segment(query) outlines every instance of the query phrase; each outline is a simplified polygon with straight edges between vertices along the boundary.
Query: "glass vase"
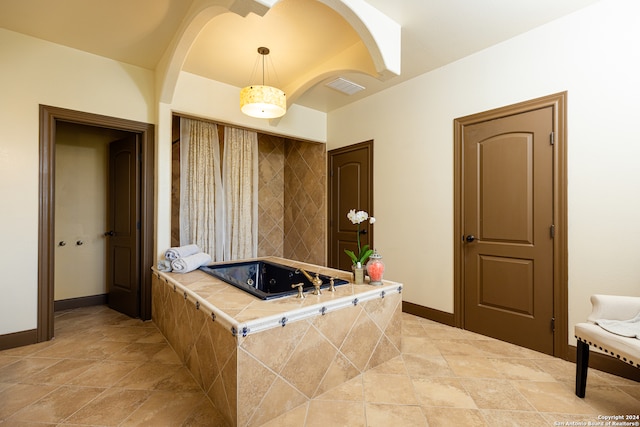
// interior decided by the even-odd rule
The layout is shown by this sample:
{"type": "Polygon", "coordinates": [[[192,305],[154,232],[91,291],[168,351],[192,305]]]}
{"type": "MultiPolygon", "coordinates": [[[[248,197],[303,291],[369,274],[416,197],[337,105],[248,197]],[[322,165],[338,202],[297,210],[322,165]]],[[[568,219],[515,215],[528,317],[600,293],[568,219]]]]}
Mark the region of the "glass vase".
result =
{"type": "Polygon", "coordinates": [[[382,281],[385,268],[385,264],[382,260],[382,257],[375,249],[366,266],[368,277],[369,275],[371,285],[378,286],[382,285],[382,281]]]}
{"type": "Polygon", "coordinates": [[[353,278],[354,284],[359,285],[365,284],[364,283],[364,276],[365,268],[363,267],[359,267],[355,265],[352,266],[353,274],[353,278]]]}

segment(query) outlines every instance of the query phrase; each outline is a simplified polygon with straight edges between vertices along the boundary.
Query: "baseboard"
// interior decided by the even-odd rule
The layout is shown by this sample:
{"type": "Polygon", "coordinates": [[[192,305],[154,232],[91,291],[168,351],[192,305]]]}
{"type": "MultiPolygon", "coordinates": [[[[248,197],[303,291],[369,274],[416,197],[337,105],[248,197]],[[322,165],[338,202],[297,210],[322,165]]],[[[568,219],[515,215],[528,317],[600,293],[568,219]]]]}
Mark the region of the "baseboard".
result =
{"type": "MultiPolygon", "coordinates": [[[[589,355],[589,367],[618,376],[640,382],[640,369],[632,366],[611,356],[590,350],[589,355]]],[[[575,363],[576,361],[576,346],[569,345],[568,360],[575,363]]]]}
{"type": "Polygon", "coordinates": [[[108,300],[108,294],[101,294],[99,295],[95,295],[83,297],[73,298],[62,300],[54,301],[54,310],[55,312],[72,309],[91,306],[107,304],[108,300]]]}
{"type": "Polygon", "coordinates": [[[411,314],[430,320],[450,326],[455,327],[455,323],[454,314],[444,312],[409,302],[403,301],[402,304],[402,311],[411,314]]]}
{"type": "Polygon", "coordinates": [[[37,334],[36,329],[31,329],[33,330],[29,330],[6,334],[0,336],[0,350],[4,350],[8,349],[37,343],[37,334]]]}

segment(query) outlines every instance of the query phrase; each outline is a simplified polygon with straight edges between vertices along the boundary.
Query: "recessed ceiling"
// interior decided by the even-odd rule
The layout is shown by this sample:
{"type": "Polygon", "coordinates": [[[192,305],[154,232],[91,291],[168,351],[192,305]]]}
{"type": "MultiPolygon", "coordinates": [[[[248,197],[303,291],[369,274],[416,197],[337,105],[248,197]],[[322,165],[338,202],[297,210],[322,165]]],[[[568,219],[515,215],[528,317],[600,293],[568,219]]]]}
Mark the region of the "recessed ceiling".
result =
{"type": "MultiPolygon", "coordinates": [[[[329,111],[508,39],[600,0],[364,0],[402,26],[401,75],[382,81],[361,72],[346,72],[331,76],[311,87],[294,102],[322,111],[329,111]],[[326,87],[324,83],[341,76],[367,89],[350,96],[326,87]]],[[[183,70],[241,88],[250,83],[259,45],[268,47],[279,85],[285,88],[294,79],[360,42],[357,34],[338,13],[318,0],[279,0],[263,17],[253,14],[242,17],[230,12],[216,16],[202,30],[193,44],[184,65],[183,70]]],[[[0,27],[70,47],[149,69],[155,69],[194,1],[186,0],[0,0],[0,27]]],[[[199,0],[198,4],[229,4],[221,0],[199,0]]],[[[362,62],[372,61],[368,56],[357,59],[362,62]]]]}

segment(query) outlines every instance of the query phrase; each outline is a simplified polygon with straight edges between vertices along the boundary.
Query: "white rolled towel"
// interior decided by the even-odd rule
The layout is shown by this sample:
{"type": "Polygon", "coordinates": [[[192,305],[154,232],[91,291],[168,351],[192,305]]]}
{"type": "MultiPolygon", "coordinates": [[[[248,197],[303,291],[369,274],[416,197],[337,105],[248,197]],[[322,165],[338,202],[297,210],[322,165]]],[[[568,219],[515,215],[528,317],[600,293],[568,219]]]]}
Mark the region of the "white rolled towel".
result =
{"type": "Polygon", "coordinates": [[[201,266],[206,265],[211,263],[211,255],[201,252],[181,258],[171,261],[171,266],[174,272],[181,273],[187,273],[196,269],[201,266]]]}
{"type": "Polygon", "coordinates": [[[165,258],[170,261],[176,260],[177,259],[186,257],[200,252],[200,248],[195,244],[184,245],[186,246],[175,247],[169,248],[165,253],[165,258]]]}

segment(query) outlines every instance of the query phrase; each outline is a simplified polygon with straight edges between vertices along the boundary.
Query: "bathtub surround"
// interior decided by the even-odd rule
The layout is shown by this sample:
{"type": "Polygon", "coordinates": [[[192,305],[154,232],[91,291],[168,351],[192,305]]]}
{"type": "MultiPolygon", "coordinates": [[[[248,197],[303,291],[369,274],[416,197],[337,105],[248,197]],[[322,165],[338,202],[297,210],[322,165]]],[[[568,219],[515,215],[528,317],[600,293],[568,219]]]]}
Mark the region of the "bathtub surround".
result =
{"type": "MultiPolygon", "coordinates": [[[[153,320],[212,402],[231,426],[259,426],[395,357],[400,354],[401,284],[385,281],[382,286],[357,285],[348,284],[337,287],[334,293],[324,291],[319,297],[308,293],[305,299],[292,297],[263,301],[200,271],[180,275],[155,271],[153,279],[153,320]]],[[[345,279],[351,278],[349,273],[276,258],[266,258],[271,261],[345,279]]]]}

